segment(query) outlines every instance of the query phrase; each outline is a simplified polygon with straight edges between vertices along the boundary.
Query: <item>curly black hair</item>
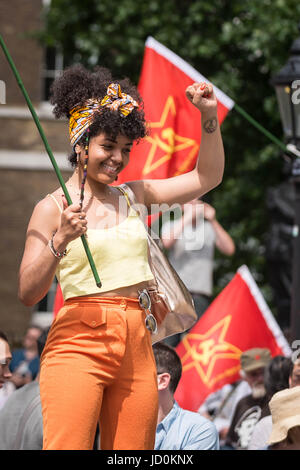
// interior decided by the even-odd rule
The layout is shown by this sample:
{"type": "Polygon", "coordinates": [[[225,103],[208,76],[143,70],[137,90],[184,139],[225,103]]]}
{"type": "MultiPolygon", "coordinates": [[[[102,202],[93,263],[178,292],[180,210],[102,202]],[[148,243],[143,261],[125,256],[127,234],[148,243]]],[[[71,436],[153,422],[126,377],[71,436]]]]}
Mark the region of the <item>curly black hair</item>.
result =
{"type": "MultiPolygon", "coordinates": [[[[129,95],[139,103],[139,108],[135,108],[128,116],[124,117],[121,113],[113,111],[107,108],[102,108],[99,113],[95,113],[93,121],[89,129],[89,138],[96,136],[103,132],[112,138],[116,138],[120,134],[124,135],[132,140],[139,140],[147,135],[147,127],[143,107],[143,101],[136,87],[126,78],[120,80],[113,78],[110,71],[103,67],[96,67],[93,72],[78,64],[65,69],[62,75],[55,80],[52,85],[50,101],[54,106],[53,113],[58,118],[65,116],[68,120],[70,117],[70,111],[76,106],[82,106],[90,98],[101,99],[106,95],[108,86],[112,83],[119,83],[123,92],[129,95]]],[[[70,164],[75,167],[77,163],[76,153],[74,150],[69,157],[70,164]]],[[[84,146],[86,134],[84,134],[77,144],[84,146]]]]}

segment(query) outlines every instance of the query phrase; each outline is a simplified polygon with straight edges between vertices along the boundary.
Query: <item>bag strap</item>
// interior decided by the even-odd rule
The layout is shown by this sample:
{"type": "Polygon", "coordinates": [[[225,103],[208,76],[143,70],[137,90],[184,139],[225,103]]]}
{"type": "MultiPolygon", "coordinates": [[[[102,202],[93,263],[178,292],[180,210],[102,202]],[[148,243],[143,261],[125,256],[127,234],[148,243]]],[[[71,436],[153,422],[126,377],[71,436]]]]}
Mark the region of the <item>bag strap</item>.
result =
{"type": "Polygon", "coordinates": [[[145,209],[143,205],[139,203],[133,190],[126,184],[123,184],[117,187],[123,193],[126,198],[126,199],[130,201],[131,205],[136,206],[136,211],[140,217],[142,221],[147,228],[148,231],[148,229],[147,225],[145,221],[146,215],[147,215],[145,209]]]}
{"type": "Polygon", "coordinates": [[[144,207],[140,204],[139,204],[137,200],[134,192],[128,185],[124,184],[118,187],[123,193],[125,196],[125,193],[128,199],[128,196],[130,200],[132,204],[133,205],[137,205],[138,207],[138,211],[137,211],[141,220],[145,226],[146,232],[147,232],[148,248],[148,260],[150,268],[154,277],[154,283],[157,288],[158,285],[154,267],[151,254],[151,248],[155,242],[152,238],[149,232],[149,228],[145,220],[145,215],[146,217],[145,211],[139,209],[141,209],[144,207]]]}
{"type": "Polygon", "coordinates": [[[123,194],[127,202],[128,207],[130,208],[131,206],[130,200],[127,193],[121,186],[117,186],[116,188],[123,194]]]}
{"type": "Polygon", "coordinates": [[[38,395],[32,400],[26,408],[21,418],[19,423],[18,430],[14,445],[14,450],[20,450],[21,442],[22,442],[23,432],[26,424],[31,415],[32,411],[40,404],[40,396],[38,395]]]}
{"type": "Polygon", "coordinates": [[[128,196],[129,193],[130,195],[131,200],[134,204],[137,203],[136,197],[133,191],[128,185],[124,183],[124,184],[116,187],[123,193],[127,200],[128,196]]]}

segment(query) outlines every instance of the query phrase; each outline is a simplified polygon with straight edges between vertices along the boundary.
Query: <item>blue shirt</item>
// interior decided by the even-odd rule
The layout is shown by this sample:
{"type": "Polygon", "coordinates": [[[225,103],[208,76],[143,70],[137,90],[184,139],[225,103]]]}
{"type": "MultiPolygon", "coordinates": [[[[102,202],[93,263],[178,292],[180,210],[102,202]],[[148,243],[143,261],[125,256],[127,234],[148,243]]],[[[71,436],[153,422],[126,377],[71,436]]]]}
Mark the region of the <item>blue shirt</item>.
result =
{"type": "Polygon", "coordinates": [[[219,450],[219,438],[217,430],[214,424],[199,414],[200,413],[193,412],[180,408],[176,401],[173,406],[173,407],[166,417],[158,424],[156,431],[155,450],[219,450]]]}
{"type": "Polygon", "coordinates": [[[40,364],[40,360],[38,356],[34,357],[29,362],[26,358],[24,349],[18,349],[12,352],[12,359],[9,367],[11,372],[15,372],[21,375],[25,375],[30,374],[33,380],[35,379],[39,371],[40,364]]]}

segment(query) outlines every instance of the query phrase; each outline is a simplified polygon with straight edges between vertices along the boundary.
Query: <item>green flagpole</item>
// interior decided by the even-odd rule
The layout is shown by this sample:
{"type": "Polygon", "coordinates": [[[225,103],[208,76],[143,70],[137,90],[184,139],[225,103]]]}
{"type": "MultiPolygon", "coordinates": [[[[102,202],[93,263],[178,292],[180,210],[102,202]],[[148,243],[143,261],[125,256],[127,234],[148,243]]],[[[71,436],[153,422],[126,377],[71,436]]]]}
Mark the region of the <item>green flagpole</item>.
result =
{"type": "Polygon", "coordinates": [[[293,154],[286,146],[285,144],[272,134],[253,118],[241,107],[235,103],[233,109],[234,109],[240,114],[258,130],[262,133],[281,149],[281,150],[289,155],[293,154]]]}
{"type": "MultiPolygon", "coordinates": [[[[53,154],[43,130],[38,117],[33,106],[19,74],[1,35],[0,36],[0,43],[9,64],[26,101],[33,118],[43,142],[54,169],[67,201],[69,205],[72,204],[72,201],[64,181],[53,154]]],[[[94,276],[97,287],[101,287],[101,282],[93,259],[85,236],[83,234],[81,238],[92,272],[94,276]]]]}

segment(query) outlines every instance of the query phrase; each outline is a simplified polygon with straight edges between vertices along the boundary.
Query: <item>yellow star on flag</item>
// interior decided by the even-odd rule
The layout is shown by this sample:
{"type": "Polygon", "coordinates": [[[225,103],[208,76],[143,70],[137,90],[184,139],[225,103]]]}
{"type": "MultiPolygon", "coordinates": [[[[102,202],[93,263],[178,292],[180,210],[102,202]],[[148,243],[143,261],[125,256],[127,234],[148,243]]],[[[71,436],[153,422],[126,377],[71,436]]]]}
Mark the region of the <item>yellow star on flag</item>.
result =
{"type": "Polygon", "coordinates": [[[159,167],[172,158],[175,153],[189,148],[191,149],[188,154],[183,163],[174,175],[183,173],[194,158],[199,149],[199,144],[193,139],[181,136],[177,134],[172,127],[166,127],[166,123],[169,113],[174,116],[176,115],[176,110],[174,98],[170,95],[167,99],[159,121],[150,123],[150,129],[160,129],[160,133],[152,131],[151,136],[148,136],[144,139],[152,145],[149,152],[142,172],[143,176],[147,175],[159,167]],[[156,160],[155,161],[155,156],[158,150],[159,148],[164,152],[163,156],[156,160]]]}
{"type": "Polygon", "coordinates": [[[181,359],[183,366],[183,372],[195,368],[201,379],[204,384],[210,387],[225,376],[235,375],[240,368],[240,356],[242,352],[239,348],[226,341],[225,337],[231,321],[231,315],[227,315],[204,334],[189,333],[183,338],[183,342],[186,352],[181,359]],[[212,373],[217,360],[232,359],[238,361],[235,366],[223,369],[221,373],[216,375],[212,373]]]}

